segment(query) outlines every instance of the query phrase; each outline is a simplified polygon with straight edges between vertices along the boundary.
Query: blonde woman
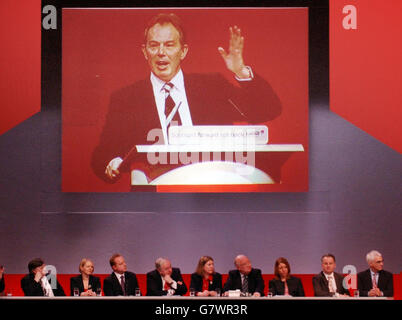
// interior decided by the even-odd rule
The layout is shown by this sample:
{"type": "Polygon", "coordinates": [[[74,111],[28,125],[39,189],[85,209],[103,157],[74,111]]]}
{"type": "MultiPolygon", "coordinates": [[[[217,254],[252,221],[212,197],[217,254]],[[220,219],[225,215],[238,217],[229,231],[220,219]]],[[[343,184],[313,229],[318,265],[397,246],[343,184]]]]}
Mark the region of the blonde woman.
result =
{"type": "Polygon", "coordinates": [[[80,275],[70,278],[70,284],[71,296],[75,295],[74,294],[74,289],[78,289],[79,296],[96,296],[97,290],[101,288],[100,278],[93,276],[94,266],[93,262],[89,259],[83,258],[79,265],[79,269],[80,275]]]}

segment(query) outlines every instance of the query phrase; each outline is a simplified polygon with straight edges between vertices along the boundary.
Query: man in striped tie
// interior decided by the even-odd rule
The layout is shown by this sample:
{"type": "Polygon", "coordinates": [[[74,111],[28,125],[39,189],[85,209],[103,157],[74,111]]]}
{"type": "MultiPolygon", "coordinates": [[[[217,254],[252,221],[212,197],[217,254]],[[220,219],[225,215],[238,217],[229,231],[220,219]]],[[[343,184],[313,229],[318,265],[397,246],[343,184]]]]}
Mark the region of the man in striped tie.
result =
{"type": "MultiPolygon", "coordinates": [[[[131,158],[135,152],[131,152],[137,144],[168,144],[168,127],[175,124],[184,126],[201,125],[227,125],[236,122],[245,122],[250,124],[261,123],[275,118],[281,114],[281,104],[279,98],[266,80],[253,72],[243,59],[244,38],[239,27],[235,26],[229,28],[230,39],[228,49],[218,47],[218,52],[228,70],[232,72],[238,85],[234,85],[218,73],[190,74],[182,72],[181,63],[186,57],[189,50],[181,20],[174,14],[161,13],[152,18],[145,29],[142,50],[151,72],[149,77],[117,92],[111,99],[111,103],[99,145],[95,150],[92,157],[92,167],[98,176],[108,182],[115,182],[120,175],[120,171],[125,170],[124,164],[132,162],[131,158]],[[152,131],[154,140],[148,138],[152,131]]],[[[145,163],[146,170],[151,168],[145,163]]]]}
{"type": "Polygon", "coordinates": [[[229,271],[229,275],[227,281],[224,286],[225,295],[228,296],[228,290],[233,290],[240,289],[243,294],[246,295],[251,294],[252,296],[259,297],[264,295],[264,286],[265,286],[260,269],[253,268],[251,263],[248,257],[242,254],[235,257],[234,263],[237,269],[229,271]]]}
{"type": "Polygon", "coordinates": [[[366,260],[370,268],[357,274],[358,289],[361,296],[378,297],[393,297],[393,274],[383,269],[384,264],[384,260],[381,253],[375,250],[371,250],[366,256],[366,260]]]}

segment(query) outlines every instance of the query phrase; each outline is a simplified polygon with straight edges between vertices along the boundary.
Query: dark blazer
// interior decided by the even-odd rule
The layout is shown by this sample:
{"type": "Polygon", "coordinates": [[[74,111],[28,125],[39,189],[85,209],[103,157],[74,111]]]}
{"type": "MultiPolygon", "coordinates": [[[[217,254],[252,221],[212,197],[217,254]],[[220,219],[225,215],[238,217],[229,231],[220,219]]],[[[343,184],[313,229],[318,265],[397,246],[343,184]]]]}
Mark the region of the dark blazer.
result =
{"type": "MultiPolygon", "coordinates": [[[[394,293],[393,292],[393,275],[389,272],[382,269],[379,273],[378,282],[377,286],[383,293],[385,297],[392,297],[394,293]]],[[[368,291],[372,290],[372,281],[371,276],[370,269],[365,270],[365,271],[358,273],[357,278],[357,283],[360,296],[368,296],[368,291]]]]}
{"type": "MultiPolygon", "coordinates": [[[[279,99],[269,83],[256,74],[252,81],[239,82],[239,86],[235,86],[230,83],[220,74],[184,74],[186,93],[193,125],[230,125],[236,122],[245,122],[251,124],[262,123],[275,118],[281,114],[281,104],[279,99]]],[[[106,166],[113,158],[118,157],[124,158],[135,145],[142,144],[153,145],[157,141],[147,141],[147,135],[150,130],[161,128],[150,78],[137,82],[112,94],[108,112],[99,143],[92,155],[91,166],[97,176],[107,182],[112,182],[104,173],[106,166]]],[[[146,155],[133,152],[119,171],[129,171],[131,162],[138,169],[143,171],[152,179],[180,165],[150,165],[147,160],[146,155]]]]}
{"type": "MultiPolygon", "coordinates": [[[[197,273],[193,273],[191,276],[190,288],[194,288],[195,292],[201,292],[202,290],[203,281],[203,277],[197,273]]],[[[213,275],[212,282],[209,283],[208,291],[215,291],[218,287],[222,292],[222,277],[220,273],[214,273],[213,275]]]]}
{"type": "MultiPolygon", "coordinates": [[[[34,279],[34,274],[30,273],[21,279],[21,287],[26,297],[27,296],[44,296],[44,292],[40,282],[36,282],[34,279]]],[[[55,297],[56,296],[65,296],[65,294],[63,289],[59,282],[57,280],[57,288],[52,290],[55,297]]]]}
{"type": "MultiPolygon", "coordinates": [[[[83,291],[84,293],[84,286],[83,281],[81,273],[79,276],[73,277],[70,278],[70,295],[73,296],[74,294],[74,288],[79,288],[79,292],[80,296],[83,291]]],[[[96,293],[97,288],[101,288],[101,285],[100,278],[99,278],[95,276],[91,275],[89,276],[89,280],[88,289],[90,289],[96,293]]]]}
{"type": "Polygon", "coordinates": [[[0,280],[0,293],[2,293],[5,289],[5,285],[4,274],[3,274],[1,279],[0,280]]]}
{"type": "MultiPolygon", "coordinates": [[[[156,269],[147,273],[146,277],[147,281],[147,296],[163,296],[167,295],[167,291],[163,290],[162,285],[162,279],[158,271],[156,269]]],[[[187,291],[187,287],[183,280],[180,269],[176,268],[172,268],[171,278],[177,282],[181,282],[182,284],[177,283],[177,288],[174,295],[184,295],[187,291]]]]}
{"type": "MultiPolygon", "coordinates": [[[[105,296],[118,296],[123,295],[123,291],[119,280],[116,276],[114,272],[112,272],[111,275],[104,279],[103,289],[105,296]]],[[[135,289],[139,287],[136,275],[137,274],[127,271],[124,273],[125,283],[125,295],[128,296],[135,295],[135,289]]]]}
{"type": "MultiPolygon", "coordinates": [[[[314,294],[316,296],[331,296],[330,291],[329,293],[328,281],[325,276],[323,272],[320,272],[320,273],[314,276],[312,280],[313,284],[314,294]]],[[[342,275],[338,273],[334,272],[334,276],[337,288],[337,293],[342,294],[350,295],[349,291],[343,287],[343,275],[342,275]]]]}
{"type": "MultiPolygon", "coordinates": [[[[305,296],[305,295],[301,279],[297,277],[291,276],[286,281],[288,287],[289,293],[292,296],[305,296]]],[[[273,279],[269,281],[269,292],[270,292],[274,295],[284,295],[285,293],[285,286],[284,282],[279,279],[273,279]]]]}
{"type": "MultiPolygon", "coordinates": [[[[265,286],[260,269],[255,269],[253,268],[248,276],[248,289],[249,293],[254,294],[252,293],[259,292],[263,297],[264,293],[264,288],[265,286]]],[[[237,270],[230,270],[229,273],[228,278],[224,286],[224,291],[242,289],[242,285],[240,272],[237,270]]]]}

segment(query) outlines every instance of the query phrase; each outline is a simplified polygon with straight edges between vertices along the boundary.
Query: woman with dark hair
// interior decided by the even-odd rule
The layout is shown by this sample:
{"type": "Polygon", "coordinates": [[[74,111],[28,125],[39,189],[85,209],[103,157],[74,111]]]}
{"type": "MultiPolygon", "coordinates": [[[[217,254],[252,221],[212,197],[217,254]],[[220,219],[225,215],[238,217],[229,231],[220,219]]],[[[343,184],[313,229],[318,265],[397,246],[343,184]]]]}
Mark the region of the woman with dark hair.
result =
{"type": "Polygon", "coordinates": [[[195,272],[191,276],[191,281],[190,288],[194,289],[196,296],[214,296],[221,295],[217,293],[222,291],[222,277],[220,273],[215,272],[214,261],[212,257],[208,256],[202,256],[199,261],[195,272]]]}
{"type": "Polygon", "coordinates": [[[305,296],[305,295],[302,283],[300,279],[291,275],[291,271],[289,263],[286,258],[280,257],[275,261],[274,270],[275,278],[269,281],[269,292],[275,295],[305,296]]]}

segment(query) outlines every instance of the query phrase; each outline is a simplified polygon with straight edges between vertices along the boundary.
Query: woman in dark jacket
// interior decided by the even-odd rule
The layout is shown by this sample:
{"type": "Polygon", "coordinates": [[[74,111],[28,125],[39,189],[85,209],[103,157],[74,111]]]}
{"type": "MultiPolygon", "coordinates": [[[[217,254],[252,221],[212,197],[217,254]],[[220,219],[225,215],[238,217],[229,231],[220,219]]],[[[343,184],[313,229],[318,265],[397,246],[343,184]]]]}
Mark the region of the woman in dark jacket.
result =
{"type": "Polygon", "coordinates": [[[74,289],[78,290],[78,296],[97,296],[97,291],[100,292],[101,286],[100,279],[97,277],[92,275],[94,271],[94,266],[91,260],[85,258],[80,261],[79,268],[80,275],[70,278],[70,284],[71,296],[74,296],[74,289]]]}
{"type": "Polygon", "coordinates": [[[269,281],[269,292],[275,295],[302,296],[306,296],[305,295],[301,279],[290,275],[291,270],[289,263],[286,258],[281,257],[276,260],[274,267],[275,278],[269,281]]]}
{"type": "Polygon", "coordinates": [[[214,265],[214,261],[212,257],[208,256],[202,256],[199,261],[196,271],[191,276],[191,281],[190,288],[194,288],[196,296],[215,296],[219,295],[222,290],[222,277],[220,273],[215,272],[214,265]]]}

